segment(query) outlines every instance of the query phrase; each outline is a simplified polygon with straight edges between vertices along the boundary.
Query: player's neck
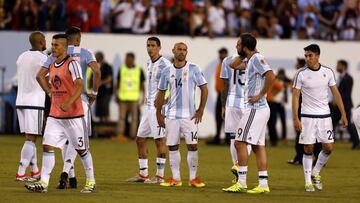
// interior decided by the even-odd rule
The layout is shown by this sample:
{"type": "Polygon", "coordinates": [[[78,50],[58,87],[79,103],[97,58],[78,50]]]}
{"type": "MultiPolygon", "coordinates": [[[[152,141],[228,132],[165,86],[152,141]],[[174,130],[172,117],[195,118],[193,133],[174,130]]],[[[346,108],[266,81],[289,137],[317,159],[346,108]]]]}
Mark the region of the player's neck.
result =
{"type": "Polygon", "coordinates": [[[320,65],[321,67],[320,63],[319,63],[315,64],[315,65],[311,67],[309,65],[309,68],[313,70],[317,70],[320,69],[320,65]]]}
{"type": "Polygon", "coordinates": [[[67,57],[67,53],[65,53],[60,55],[56,58],[55,62],[57,63],[60,63],[62,61],[67,57]]]}
{"type": "Polygon", "coordinates": [[[162,55],[159,54],[155,55],[151,57],[150,58],[152,62],[156,62],[161,56],[162,55]]]}
{"type": "Polygon", "coordinates": [[[255,54],[259,52],[256,51],[250,51],[247,55],[246,57],[249,59],[255,54]]]}
{"type": "Polygon", "coordinates": [[[184,67],[186,65],[187,61],[186,60],[182,61],[175,60],[174,62],[174,66],[176,69],[180,69],[184,67]]]}

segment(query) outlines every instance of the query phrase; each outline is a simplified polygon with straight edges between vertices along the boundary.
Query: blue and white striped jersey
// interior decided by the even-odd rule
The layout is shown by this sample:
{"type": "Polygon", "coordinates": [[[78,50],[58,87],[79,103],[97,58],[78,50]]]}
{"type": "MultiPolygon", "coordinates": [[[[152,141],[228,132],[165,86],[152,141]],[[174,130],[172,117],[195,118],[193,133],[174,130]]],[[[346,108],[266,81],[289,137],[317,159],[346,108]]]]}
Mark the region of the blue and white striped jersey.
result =
{"type": "Polygon", "coordinates": [[[162,70],[169,66],[172,66],[171,62],[164,57],[162,55],[157,61],[153,62],[150,60],[148,60],[147,65],[147,79],[148,77],[147,86],[147,109],[153,109],[155,108],[154,103],[158,89],[158,85],[160,80],[162,70]]]}
{"type": "Polygon", "coordinates": [[[196,86],[201,86],[207,84],[207,82],[204,77],[199,67],[195,64],[187,62],[185,66],[181,68],[176,68],[172,65],[167,67],[162,71],[160,81],[158,87],[159,90],[166,90],[170,87],[170,94],[168,98],[166,117],[171,119],[192,118],[195,114],[195,92],[196,86]]]}
{"type": "Polygon", "coordinates": [[[259,53],[255,53],[248,61],[247,66],[245,72],[244,98],[245,108],[259,109],[263,108],[268,107],[267,101],[266,98],[266,94],[257,102],[253,104],[249,102],[249,97],[258,95],[262,89],[264,85],[265,80],[264,75],[267,71],[271,71],[271,69],[264,59],[264,57],[259,53]]]}
{"type": "Polygon", "coordinates": [[[229,86],[226,104],[226,107],[229,107],[244,108],[244,96],[243,87],[245,84],[245,71],[237,70],[230,68],[231,61],[236,57],[238,56],[236,55],[232,55],[234,56],[229,56],[224,59],[222,63],[220,78],[229,80],[228,81],[229,86]]]}
{"type": "MultiPolygon", "coordinates": [[[[94,61],[97,62],[93,53],[87,49],[79,47],[73,45],[69,45],[68,48],[67,52],[68,54],[69,55],[77,61],[78,61],[80,65],[82,70],[82,74],[84,78],[86,77],[86,73],[89,62],[90,63],[94,61]]],[[[55,61],[56,59],[55,57],[51,56],[49,56],[42,66],[46,68],[49,68],[51,63],[55,61]]],[[[83,81],[84,85],[84,92],[86,93],[87,82],[85,78],[83,81]]]]}

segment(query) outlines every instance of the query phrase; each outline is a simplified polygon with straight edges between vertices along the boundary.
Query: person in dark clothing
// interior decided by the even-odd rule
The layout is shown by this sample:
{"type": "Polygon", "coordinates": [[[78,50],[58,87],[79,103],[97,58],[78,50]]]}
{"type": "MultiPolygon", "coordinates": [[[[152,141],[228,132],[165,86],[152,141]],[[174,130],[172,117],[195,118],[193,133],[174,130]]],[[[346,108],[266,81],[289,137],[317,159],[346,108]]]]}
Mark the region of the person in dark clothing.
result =
{"type": "MultiPolygon", "coordinates": [[[[352,96],[353,78],[349,74],[347,71],[348,67],[348,63],[344,60],[339,60],[337,63],[337,67],[336,67],[338,74],[339,72],[338,87],[344,104],[347,120],[348,118],[349,124],[347,127],[348,132],[349,132],[352,143],[352,149],[355,149],[359,147],[359,138],[355,127],[353,122],[351,122],[351,116],[352,112],[351,111],[353,107],[352,96]]],[[[341,114],[339,110],[335,104],[331,104],[333,105],[333,110],[332,119],[334,128],[334,132],[341,118],[341,114]]]]}

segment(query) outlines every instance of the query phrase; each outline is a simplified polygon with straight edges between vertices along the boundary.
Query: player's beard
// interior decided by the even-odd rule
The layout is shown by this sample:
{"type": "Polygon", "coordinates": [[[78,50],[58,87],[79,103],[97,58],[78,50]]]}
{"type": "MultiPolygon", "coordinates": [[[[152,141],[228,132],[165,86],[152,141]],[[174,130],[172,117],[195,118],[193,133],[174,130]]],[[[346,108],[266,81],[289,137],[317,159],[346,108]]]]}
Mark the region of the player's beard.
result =
{"type": "Polygon", "coordinates": [[[246,54],[243,50],[243,48],[239,48],[241,49],[237,51],[239,56],[243,57],[241,58],[246,58],[246,54]]]}

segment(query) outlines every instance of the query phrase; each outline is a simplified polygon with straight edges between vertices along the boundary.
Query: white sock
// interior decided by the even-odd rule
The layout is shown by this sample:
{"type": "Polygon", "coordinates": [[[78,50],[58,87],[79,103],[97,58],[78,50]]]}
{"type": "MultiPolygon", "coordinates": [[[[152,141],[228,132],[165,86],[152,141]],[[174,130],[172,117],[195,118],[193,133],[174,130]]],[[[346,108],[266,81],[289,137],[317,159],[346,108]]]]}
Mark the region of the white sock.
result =
{"type": "Polygon", "coordinates": [[[70,179],[71,178],[75,177],[74,165],[76,157],[78,153],[77,152],[72,145],[68,145],[64,157],[65,155],[64,161],[63,172],[69,173],[68,174],[70,179]]]}
{"type": "Polygon", "coordinates": [[[25,141],[22,148],[21,153],[20,163],[19,166],[18,171],[18,175],[24,175],[26,171],[27,166],[28,167],[33,156],[34,150],[33,152],[33,147],[35,144],[31,141],[25,141]]]}
{"type": "Polygon", "coordinates": [[[43,152],[43,160],[41,174],[41,181],[45,182],[47,185],[49,182],[50,176],[55,164],[55,156],[54,151],[50,152],[43,152]]]}
{"type": "Polygon", "coordinates": [[[314,155],[310,154],[305,154],[304,152],[303,159],[303,165],[305,181],[305,184],[311,183],[312,164],[313,161],[312,156],[314,155]]]}
{"type": "Polygon", "coordinates": [[[246,166],[239,166],[238,169],[238,174],[239,178],[238,179],[238,183],[239,183],[243,186],[247,186],[246,179],[247,179],[247,175],[248,167],[246,166]]]}
{"type": "Polygon", "coordinates": [[[267,171],[259,171],[259,186],[264,188],[268,187],[268,175],[267,171]]]}
{"type": "Polygon", "coordinates": [[[189,180],[192,180],[196,178],[196,176],[198,165],[198,151],[188,151],[187,158],[188,165],[189,169],[189,180]]]}
{"type": "Polygon", "coordinates": [[[174,151],[169,151],[169,160],[170,166],[172,173],[173,178],[180,181],[181,180],[180,171],[180,166],[181,160],[180,151],[178,150],[174,151]]]}
{"type": "Polygon", "coordinates": [[[164,172],[165,168],[166,158],[161,158],[157,157],[156,159],[156,163],[157,167],[156,176],[158,176],[164,178],[164,172]]]}
{"type": "MultiPolygon", "coordinates": [[[[231,139],[230,142],[230,152],[233,164],[234,165],[238,163],[237,155],[237,151],[235,147],[235,139],[231,139]]],[[[233,134],[232,132],[231,135],[233,134]]]]}
{"type": "Polygon", "coordinates": [[[315,174],[321,173],[320,172],[322,168],[327,162],[330,156],[331,155],[326,153],[322,150],[319,154],[318,157],[315,167],[314,167],[312,172],[313,176],[315,174]]]}
{"type": "Polygon", "coordinates": [[[252,149],[252,145],[250,144],[248,144],[247,147],[248,156],[250,156],[252,149]]]}
{"type": "Polygon", "coordinates": [[[37,149],[35,144],[34,142],[33,149],[33,155],[30,162],[31,169],[33,173],[35,173],[39,172],[39,170],[37,164],[37,149]]]}
{"type": "Polygon", "coordinates": [[[86,175],[86,180],[89,181],[95,181],[94,174],[93,161],[92,156],[90,152],[91,151],[86,151],[88,152],[81,156],[82,165],[83,165],[86,175]]]}
{"type": "Polygon", "coordinates": [[[139,174],[144,177],[147,177],[148,175],[148,159],[140,159],[138,160],[139,162],[139,170],[140,170],[139,174]]]}

